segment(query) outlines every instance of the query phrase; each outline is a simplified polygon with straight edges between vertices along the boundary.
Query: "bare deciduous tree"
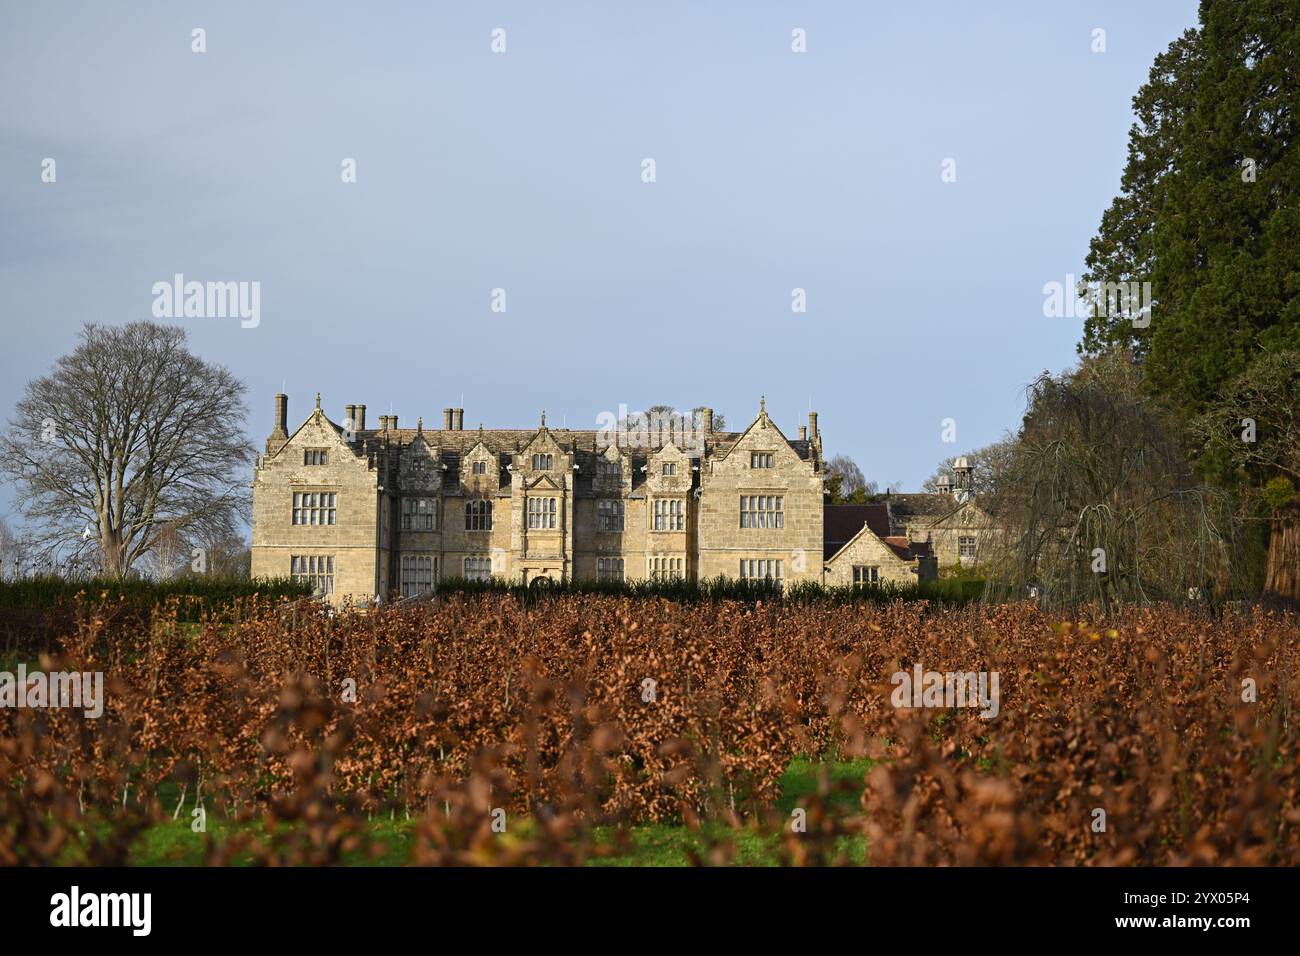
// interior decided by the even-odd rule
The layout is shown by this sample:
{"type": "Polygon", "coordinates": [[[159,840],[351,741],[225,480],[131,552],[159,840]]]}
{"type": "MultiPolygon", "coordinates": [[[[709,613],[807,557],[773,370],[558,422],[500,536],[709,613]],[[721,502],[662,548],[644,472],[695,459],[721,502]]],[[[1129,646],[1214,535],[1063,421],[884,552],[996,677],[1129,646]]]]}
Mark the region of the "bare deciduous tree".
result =
{"type": "Polygon", "coordinates": [[[0,516],[0,579],[16,574],[17,563],[20,559],[19,550],[19,540],[6,519],[0,516]]]}
{"type": "Polygon", "coordinates": [[[145,321],[116,328],[86,324],[76,349],[57,360],[51,372],[30,382],[0,445],[0,470],[20,485],[22,513],[33,528],[33,543],[50,556],[82,556],[96,551],[104,573],[121,578],[154,546],[163,527],[174,527],[183,535],[229,531],[248,510],[245,472],[252,453],[241,432],[245,416],[244,385],[222,366],[207,363],[188,351],[184,330],[145,321]]]}
{"type": "Polygon", "coordinates": [[[199,536],[192,541],[190,556],[194,557],[194,549],[201,549],[201,562],[197,566],[192,559],[187,566],[187,573],[204,573],[220,577],[234,576],[248,578],[251,573],[251,551],[249,541],[239,532],[224,531],[217,533],[199,536]]]}
{"type": "Polygon", "coordinates": [[[145,562],[154,577],[161,580],[169,579],[179,572],[189,555],[190,546],[175,521],[169,521],[160,525],[154,539],[154,543],[145,557],[145,562]]]}
{"type": "Polygon", "coordinates": [[[1010,460],[1010,455],[1015,443],[1015,437],[1008,434],[1001,440],[961,456],[952,456],[941,462],[935,473],[923,483],[923,491],[936,492],[941,487],[941,479],[945,479],[947,487],[952,488],[955,478],[954,465],[959,457],[965,457],[972,469],[970,490],[976,495],[989,495],[994,493],[1003,472],[1010,460]]]}
{"type": "Polygon", "coordinates": [[[866,480],[860,468],[850,456],[840,453],[832,457],[826,464],[827,487],[832,503],[852,502],[864,504],[869,496],[877,493],[877,484],[866,480]]]}
{"type": "Polygon", "coordinates": [[[865,489],[866,483],[864,476],[860,468],[852,458],[847,455],[841,453],[834,455],[827,463],[825,468],[827,476],[839,476],[839,492],[847,498],[857,492],[865,489]]]}

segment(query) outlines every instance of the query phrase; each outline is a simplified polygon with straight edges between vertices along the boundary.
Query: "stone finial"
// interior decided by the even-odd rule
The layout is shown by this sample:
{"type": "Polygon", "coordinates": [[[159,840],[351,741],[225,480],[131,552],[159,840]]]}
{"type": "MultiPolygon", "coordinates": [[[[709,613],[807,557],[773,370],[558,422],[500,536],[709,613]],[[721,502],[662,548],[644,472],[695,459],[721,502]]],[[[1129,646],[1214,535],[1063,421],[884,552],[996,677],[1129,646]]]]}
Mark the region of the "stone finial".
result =
{"type": "Polygon", "coordinates": [[[760,396],[760,414],[766,416],[766,411],[765,396],[760,396]]]}
{"type": "Polygon", "coordinates": [[[423,428],[422,421],[422,416],[417,417],[417,434],[422,435],[423,428]]]}
{"type": "Polygon", "coordinates": [[[321,396],[318,391],[315,396],[315,407],[318,411],[321,407],[321,396]]]}
{"type": "Polygon", "coordinates": [[[541,427],[546,427],[546,415],[544,409],[541,412],[541,427]]]}

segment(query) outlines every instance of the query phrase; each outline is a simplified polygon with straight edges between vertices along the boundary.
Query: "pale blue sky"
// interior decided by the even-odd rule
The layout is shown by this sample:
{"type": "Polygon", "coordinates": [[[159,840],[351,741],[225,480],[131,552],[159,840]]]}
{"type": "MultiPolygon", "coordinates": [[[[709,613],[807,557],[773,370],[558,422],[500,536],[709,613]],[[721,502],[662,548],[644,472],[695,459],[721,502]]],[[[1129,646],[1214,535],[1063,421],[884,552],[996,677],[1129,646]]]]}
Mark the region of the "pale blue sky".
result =
{"type": "Polygon", "coordinates": [[[190,279],[260,281],[263,314],[256,330],[231,319],[183,319],[196,352],[227,365],[249,385],[250,435],[259,441],[271,427],[272,395],[286,383],[294,423],[306,415],[316,390],[335,419],[348,402],[437,426],[443,406],[464,404],[466,427],[532,425],[543,407],[551,423],[594,428],[599,412],[652,404],[711,405],[743,427],[765,393],[771,415],[793,437],[813,401],[829,453],[850,453],[870,479],[915,489],[943,457],[992,441],[1019,423],[1024,387],[1039,371],[1071,365],[1080,320],[1044,318],[1042,285],[1081,271],[1088,240],[1120,182],[1133,97],[1157,53],[1196,20],[1193,0],[1148,2],[500,3],[49,3],[0,7],[0,395],[11,408],[25,380],[71,347],[82,321],[121,323],[150,316],[152,284],[180,272],[190,279]],[[358,183],[340,183],[342,158],[358,160],[358,183]],[[206,28],[208,53],[190,52],[190,30],[206,28]],[[58,183],[40,183],[42,158],[56,158],[58,183]],[[807,289],[808,313],[791,313],[792,288],[807,289]],[[957,445],[940,442],[943,418],[957,419],[957,445]],[[508,312],[489,311],[494,287],[507,289],[508,312]],[[807,54],[790,52],[793,28],[807,30],[807,54]],[[657,183],[641,183],[642,158],[657,160],[657,183]],[[508,53],[491,52],[490,32],[505,28],[508,53]],[[1092,28],[1106,29],[1106,53],[1092,53],[1092,28]],[[944,159],[956,159],[957,182],[940,181],[944,159]]]}

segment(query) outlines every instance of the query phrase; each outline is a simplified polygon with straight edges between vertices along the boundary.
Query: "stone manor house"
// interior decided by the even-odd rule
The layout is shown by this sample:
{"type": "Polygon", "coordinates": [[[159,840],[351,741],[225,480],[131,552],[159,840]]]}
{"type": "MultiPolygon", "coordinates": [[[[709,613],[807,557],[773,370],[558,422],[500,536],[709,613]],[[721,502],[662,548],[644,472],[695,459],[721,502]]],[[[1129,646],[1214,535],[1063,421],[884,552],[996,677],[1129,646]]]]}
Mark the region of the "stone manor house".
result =
{"type": "Polygon", "coordinates": [[[833,505],[825,503],[825,461],[816,412],[788,439],[761,404],[757,417],[742,432],[715,430],[710,408],[660,429],[577,430],[547,427],[544,413],[535,429],[463,429],[463,409],[444,409],[442,429],[399,428],[397,415],[379,416],[378,427],[367,427],[366,405],[346,405],[343,425],[328,419],[319,404],[294,432],[288,430],[288,397],[276,395],[274,427],[254,465],[252,571],[255,576],[294,576],[335,602],[414,597],[431,591],[440,578],[505,579],[530,584],[539,579],[669,580],[717,577],[866,584],[881,581],[913,582],[935,576],[934,530],[974,504],[945,494],[897,496],[899,504],[833,505]]]}

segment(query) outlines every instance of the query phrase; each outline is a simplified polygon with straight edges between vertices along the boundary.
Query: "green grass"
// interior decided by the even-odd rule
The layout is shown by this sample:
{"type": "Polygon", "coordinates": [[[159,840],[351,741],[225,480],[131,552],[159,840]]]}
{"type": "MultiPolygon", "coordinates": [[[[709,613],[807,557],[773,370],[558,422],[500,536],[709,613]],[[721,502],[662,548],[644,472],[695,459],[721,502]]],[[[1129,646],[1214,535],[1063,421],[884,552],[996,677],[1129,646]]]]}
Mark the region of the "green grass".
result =
{"type": "MultiPolygon", "coordinates": [[[[682,824],[641,824],[627,828],[628,844],[620,853],[591,859],[588,865],[670,867],[691,865],[693,855],[708,861],[710,848],[717,840],[734,843],[736,865],[771,866],[780,863],[780,837],[746,828],[733,832],[721,821],[706,821],[695,831],[682,824]]],[[[269,836],[261,823],[234,824],[209,807],[206,822],[207,834],[192,833],[189,803],[176,821],[154,826],[139,836],[132,846],[130,862],[138,866],[202,866],[208,841],[224,841],[242,828],[264,840],[269,836]]],[[[823,779],[828,788],[827,801],[836,815],[855,814],[862,781],[873,762],[869,761],[816,760],[802,757],[793,760],[781,778],[781,795],[775,806],[783,820],[821,790],[823,779]]],[[[361,852],[344,856],[348,865],[398,866],[406,863],[414,836],[415,821],[380,817],[369,825],[369,835],[380,848],[376,857],[361,852]]],[[[856,863],[865,863],[866,847],[862,837],[840,838],[837,847],[856,863]]],[[[616,829],[602,826],[595,831],[596,844],[608,848],[618,844],[616,829]]],[[[175,791],[160,795],[168,806],[175,800],[175,791]]],[[[247,865],[252,861],[246,856],[235,859],[235,865],[247,865]]]]}

